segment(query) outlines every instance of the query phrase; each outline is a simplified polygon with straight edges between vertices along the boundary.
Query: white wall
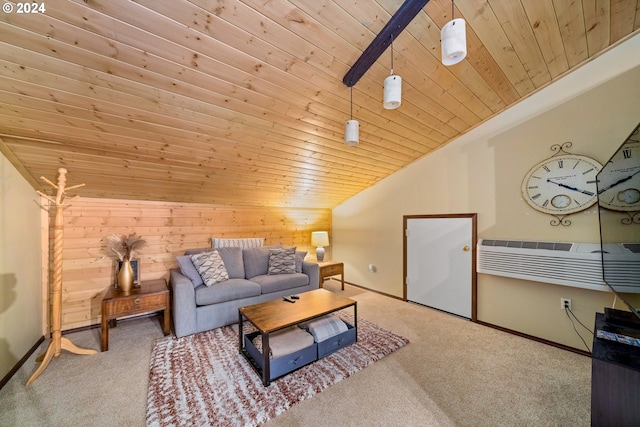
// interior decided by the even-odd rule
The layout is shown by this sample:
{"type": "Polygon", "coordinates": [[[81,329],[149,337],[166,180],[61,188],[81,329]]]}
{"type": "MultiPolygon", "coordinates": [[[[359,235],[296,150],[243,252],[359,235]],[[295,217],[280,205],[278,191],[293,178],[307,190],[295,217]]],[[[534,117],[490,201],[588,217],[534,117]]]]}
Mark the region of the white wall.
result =
{"type": "MultiPolygon", "coordinates": [[[[572,225],[568,227],[550,226],[551,217],[533,210],[523,201],[520,190],[523,177],[534,164],[552,155],[551,145],[570,141],[574,143],[569,152],[591,156],[603,164],[640,120],[640,36],[636,36],[435,152],[426,156],[374,186],[351,198],[333,210],[333,258],[345,262],[345,280],[368,288],[399,297],[403,296],[403,215],[465,213],[478,212],[478,237],[593,242],[599,241],[596,207],[570,217],[572,225]],[[377,268],[374,274],[367,269],[373,263],[377,268]]],[[[487,322],[571,346],[584,348],[572,328],[559,304],[560,297],[572,298],[574,309],[588,326],[593,323],[593,313],[614,299],[608,293],[480,275],[478,279],[478,319],[487,322]]]]}
{"type": "Polygon", "coordinates": [[[0,332],[0,380],[4,377],[43,335],[42,329],[43,321],[41,235],[41,210],[38,205],[40,198],[32,187],[18,172],[4,156],[0,153],[0,332]]]}

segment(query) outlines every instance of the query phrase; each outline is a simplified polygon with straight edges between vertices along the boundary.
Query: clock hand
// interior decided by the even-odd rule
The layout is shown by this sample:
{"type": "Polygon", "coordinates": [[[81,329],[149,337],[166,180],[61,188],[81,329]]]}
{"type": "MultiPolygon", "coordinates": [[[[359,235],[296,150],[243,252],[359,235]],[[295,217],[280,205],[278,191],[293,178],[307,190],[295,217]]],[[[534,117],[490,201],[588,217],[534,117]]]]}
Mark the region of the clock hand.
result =
{"type": "Polygon", "coordinates": [[[555,182],[549,179],[546,181],[561,187],[575,191],[591,196],[595,195],[595,193],[584,190],[581,190],[577,188],[566,185],[566,184],[555,182]]]}
{"type": "Polygon", "coordinates": [[[623,178],[616,182],[612,184],[606,188],[599,191],[598,194],[600,194],[616,186],[633,178],[636,174],[640,173],[640,170],[639,170],[627,177],[623,178]]]}

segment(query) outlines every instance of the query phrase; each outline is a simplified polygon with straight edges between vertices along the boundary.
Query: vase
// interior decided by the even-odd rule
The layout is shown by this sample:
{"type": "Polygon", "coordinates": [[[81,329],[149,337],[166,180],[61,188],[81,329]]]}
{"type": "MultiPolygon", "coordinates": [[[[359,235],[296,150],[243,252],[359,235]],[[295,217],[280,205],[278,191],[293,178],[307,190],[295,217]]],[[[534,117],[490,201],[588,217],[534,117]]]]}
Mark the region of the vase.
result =
{"type": "Polygon", "coordinates": [[[126,293],[130,292],[133,286],[134,282],[134,272],[132,267],[130,261],[123,261],[117,276],[118,281],[118,285],[121,290],[126,293]]]}

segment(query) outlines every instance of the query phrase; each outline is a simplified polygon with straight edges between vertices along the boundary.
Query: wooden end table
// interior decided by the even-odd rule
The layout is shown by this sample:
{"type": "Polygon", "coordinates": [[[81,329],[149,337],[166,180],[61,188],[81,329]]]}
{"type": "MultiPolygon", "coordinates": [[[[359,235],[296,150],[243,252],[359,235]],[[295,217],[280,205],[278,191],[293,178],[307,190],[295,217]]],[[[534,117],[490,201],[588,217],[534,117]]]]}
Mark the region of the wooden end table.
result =
{"type": "Polygon", "coordinates": [[[134,287],[130,292],[126,293],[120,289],[113,286],[109,288],[102,301],[101,308],[101,351],[108,351],[109,327],[116,327],[116,318],[150,313],[158,311],[163,311],[163,329],[164,335],[170,334],[170,298],[169,291],[165,279],[155,279],[157,280],[141,281],[139,286],[134,287]]]}
{"type": "Polygon", "coordinates": [[[341,276],[341,289],[344,290],[344,265],[342,262],[332,261],[324,261],[322,262],[317,262],[319,266],[319,287],[322,288],[323,286],[324,279],[328,277],[340,274],[341,276]]]}

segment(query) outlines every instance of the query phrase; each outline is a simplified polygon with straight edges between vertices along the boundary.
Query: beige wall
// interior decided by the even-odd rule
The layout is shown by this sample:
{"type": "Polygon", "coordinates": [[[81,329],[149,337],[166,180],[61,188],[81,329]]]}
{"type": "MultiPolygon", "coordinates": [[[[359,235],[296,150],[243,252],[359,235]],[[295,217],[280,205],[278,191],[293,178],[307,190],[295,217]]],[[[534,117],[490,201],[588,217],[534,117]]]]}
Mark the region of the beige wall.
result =
{"type": "Polygon", "coordinates": [[[40,198],[35,191],[2,154],[0,154],[0,240],[0,379],[4,377],[43,335],[43,309],[41,281],[42,264],[41,249],[41,210],[38,205],[40,198]]]}
{"type": "MultiPolygon", "coordinates": [[[[534,164],[552,155],[551,145],[570,141],[574,143],[569,152],[591,156],[604,163],[640,120],[638,101],[640,95],[640,35],[595,60],[446,146],[348,200],[333,210],[333,251],[335,258],[345,262],[345,280],[388,294],[403,297],[403,215],[465,213],[478,212],[478,233],[480,238],[528,239],[558,241],[599,242],[598,215],[595,207],[570,217],[572,226],[550,226],[551,217],[533,210],[523,201],[520,188],[523,177],[534,164]],[[376,265],[376,273],[369,271],[368,264],[376,265]]],[[[478,319],[490,323],[574,347],[585,349],[560,306],[560,297],[571,298],[574,311],[586,325],[593,326],[594,312],[613,302],[613,294],[607,293],[478,274],[478,319]]]]}

